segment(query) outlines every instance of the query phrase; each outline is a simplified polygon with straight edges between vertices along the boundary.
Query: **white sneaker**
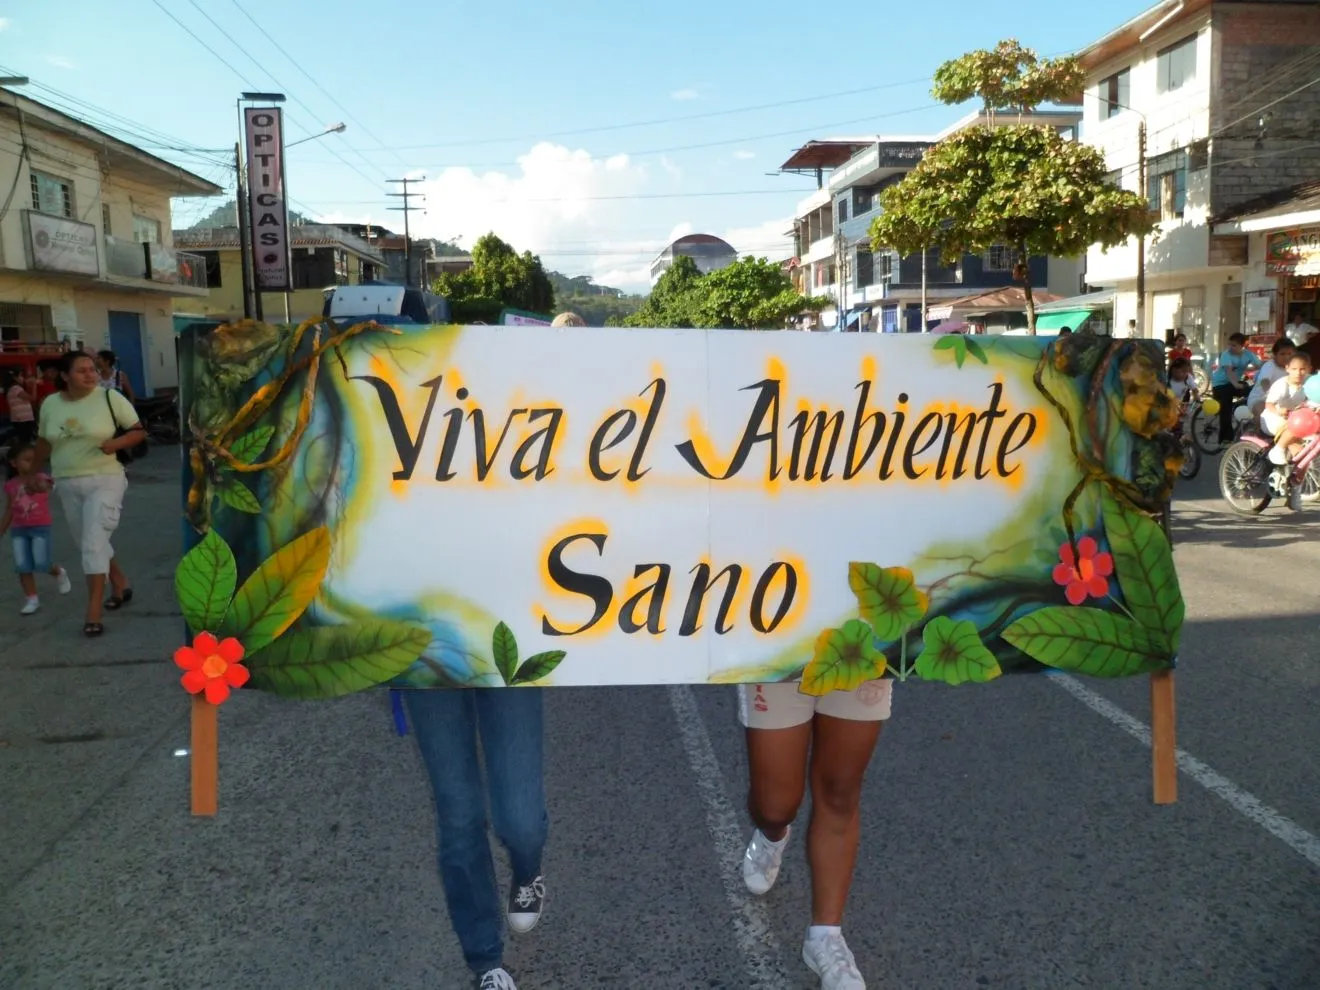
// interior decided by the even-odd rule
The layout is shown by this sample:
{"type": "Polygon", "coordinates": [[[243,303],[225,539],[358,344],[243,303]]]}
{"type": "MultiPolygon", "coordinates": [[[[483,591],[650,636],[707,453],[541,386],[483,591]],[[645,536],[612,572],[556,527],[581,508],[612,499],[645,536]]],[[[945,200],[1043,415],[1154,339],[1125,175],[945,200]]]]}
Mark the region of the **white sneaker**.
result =
{"type": "Polygon", "coordinates": [[[791,833],[791,825],[780,842],[772,842],[757,828],[746,848],[742,864],[743,879],[748,890],[753,894],[759,896],[766,895],[774,885],[781,869],[783,855],[791,833]]]}
{"type": "Polygon", "coordinates": [[[1268,455],[1270,462],[1276,465],[1282,466],[1288,464],[1288,458],[1286,453],[1280,446],[1276,445],[1269,450],[1268,455]]]}
{"type": "Polygon", "coordinates": [[[37,612],[40,608],[40,603],[38,597],[29,597],[21,609],[20,614],[24,616],[28,616],[37,612]]]}
{"type": "Polygon", "coordinates": [[[866,984],[856,966],[854,958],[842,934],[830,934],[815,938],[807,938],[804,942],[802,955],[804,963],[821,979],[821,990],[865,990],[866,984]]]}
{"type": "Polygon", "coordinates": [[[504,968],[500,967],[482,974],[479,979],[478,990],[518,990],[512,977],[504,968]]]}
{"type": "Polygon", "coordinates": [[[507,916],[510,928],[516,933],[525,934],[537,926],[544,908],[545,892],[543,877],[537,876],[530,883],[512,888],[508,905],[507,916]]]}
{"type": "Polygon", "coordinates": [[[70,593],[72,589],[72,584],[68,573],[66,569],[61,568],[56,578],[57,582],[57,587],[59,594],[66,595],[70,593]]]}

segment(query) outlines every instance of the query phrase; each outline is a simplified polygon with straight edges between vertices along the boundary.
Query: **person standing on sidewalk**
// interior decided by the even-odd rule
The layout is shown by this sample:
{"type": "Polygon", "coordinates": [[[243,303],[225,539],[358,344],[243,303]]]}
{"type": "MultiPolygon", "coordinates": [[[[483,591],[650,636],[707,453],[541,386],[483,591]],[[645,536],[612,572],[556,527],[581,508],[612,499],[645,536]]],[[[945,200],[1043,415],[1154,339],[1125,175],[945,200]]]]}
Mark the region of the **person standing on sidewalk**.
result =
{"type": "Polygon", "coordinates": [[[52,479],[38,470],[35,448],[31,442],[22,442],[9,449],[10,478],[5,482],[6,509],[0,520],[0,535],[10,532],[16,570],[26,600],[19,613],[26,616],[36,613],[40,607],[35,575],[39,572],[48,574],[56,579],[60,595],[71,592],[71,583],[66,571],[52,560],[52,517],[49,504],[52,479]]]}
{"type": "Polygon", "coordinates": [[[807,835],[807,852],[811,875],[812,915],[802,950],[804,963],[820,978],[822,990],[865,990],[865,983],[842,933],[843,914],[852,880],[860,836],[860,802],[863,779],[882,728],[891,713],[892,680],[883,679],[866,682],[854,690],[833,692],[818,698],[801,693],[797,682],[739,685],[740,717],[745,730],[750,775],[748,809],[756,828],[743,856],[742,871],[747,890],[761,897],[773,887],[809,780],[812,794],[812,814],[807,835]]]}
{"type": "Polygon", "coordinates": [[[403,692],[419,748],[432,789],[438,825],[438,867],[450,919],[479,990],[518,990],[511,974],[504,968],[501,908],[487,826],[487,800],[494,831],[509,855],[513,876],[505,913],[512,932],[529,933],[540,919],[546,896],[541,863],[549,826],[543,784],[543,702],[540,688],[506,688],[410,690],[403,692]]]}
{"type": "Polygon", "coordinates": [[[73,538],[80,551],[89,594],[83,634],[91,638],[103,634],[102,609],[107,580],[112,588],[103,608],[114,611],[128,604],[134,596],[129,580],[115,558],[111,538],[118,525],[128,481],[117,454],[147,439],[132,405],[121,393],[100,388],[98,371],[90,354],[71,350],[60,361],[61,390],[45,399],[41,406],[36,457],[38,464],[48,460],[73,538]]]}

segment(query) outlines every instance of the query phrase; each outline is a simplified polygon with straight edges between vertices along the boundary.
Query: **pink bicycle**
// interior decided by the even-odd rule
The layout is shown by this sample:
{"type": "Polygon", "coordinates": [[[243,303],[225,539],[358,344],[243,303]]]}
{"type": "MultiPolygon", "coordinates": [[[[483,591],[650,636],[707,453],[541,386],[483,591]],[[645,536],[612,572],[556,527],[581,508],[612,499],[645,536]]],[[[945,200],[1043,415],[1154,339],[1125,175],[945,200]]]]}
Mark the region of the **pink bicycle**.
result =
{"type": "Polygon", "coordinates": [[[1223,497],[1235,512],[1245,515],[1258,515],[1276,498],[1286,500],[1296,490],[1302,503],[1312,503],[1320,499],[1320,437],[1312,437],[1304,441],[1304,449],[1285,467],[1277,467],[1269,461],[1268,454],[1273,442],[1253,432],[1246,432],[1225,450],[1220,466],[1220,486],[1223,497]]]}

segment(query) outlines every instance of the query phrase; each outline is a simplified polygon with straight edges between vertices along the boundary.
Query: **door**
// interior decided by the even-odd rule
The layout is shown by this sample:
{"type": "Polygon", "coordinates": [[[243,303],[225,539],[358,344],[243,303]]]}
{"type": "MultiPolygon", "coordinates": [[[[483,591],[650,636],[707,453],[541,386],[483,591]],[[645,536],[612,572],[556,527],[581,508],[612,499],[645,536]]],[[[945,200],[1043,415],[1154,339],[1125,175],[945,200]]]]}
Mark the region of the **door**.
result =
{"type": "Polygon", "coordinates": [[[109,311],[108,315],[110,347],[117,357],[120,367],[127,376],[135,395],[143,398],[147,395],[141,313],[109,311]]]}

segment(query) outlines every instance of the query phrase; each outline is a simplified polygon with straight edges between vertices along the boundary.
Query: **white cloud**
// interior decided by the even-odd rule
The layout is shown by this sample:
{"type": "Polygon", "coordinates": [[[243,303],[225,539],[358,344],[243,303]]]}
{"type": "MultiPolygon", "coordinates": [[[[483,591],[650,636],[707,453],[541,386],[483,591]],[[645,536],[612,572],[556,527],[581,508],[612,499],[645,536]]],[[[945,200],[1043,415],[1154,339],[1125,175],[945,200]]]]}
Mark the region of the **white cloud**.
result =
{"type": "Polygon", "coordinates": [[[766,256],[771,260],[782,260],[790,257],[792,253],[791,239],[786,232],[792,228],[792,218],[784,218],[764,222],[754,226],[731,229],[720,235],[726,240],[742,255],[766,256]]]}
{"type": "Polygon", "coordinates": [[[700,95],[699,91],[694,88],[684,88],[670,92],[671,99],[678,101],[690,101],[698,99],[700,95]]]}
{"type": "Polygon", "coordinates": [[[75,64],[70,58],[60,55],[46,54],[43,59],[53,67],[70,70],[75,68],[75,64]]]}
{"type": "Polygon", "coordinates": [[[11,22],[8,18],[0,17],[0,32],[7,30],[11,26],[11,22]]]}
{"type": "Polygon", "coordinates": [[[527,250],[547,256],[552,265],[556,247],[577,258],[577,267],[586,267],[582,260],[591,256],[587,248],[596,247],[602,255],[612,252],[611,230],[616,228],[621,199],[642,192],[649,180],[648,169],[623,154],[599,159],[585,151],[543,142],[518,159],[518,173],[476,172],[468,168],[448,168],[421,184],[427,215],[413,226],[425,236],[460,239],[468,247],[483,234],[492,231],[520,251],[527,250]]]}
{"type": "Polygon", "coordinates": [[[667,156],[661,156],[661,165],[670,178],[676,181],[682,178],[682,169],[667,156]]]}
{"type": "Polygon", "coordinates": [[[734,152],[734,158],[741,160],[750,160],[756,158],[756,152],[745,149],[741,149],[734,152]]]}
{"type": "Polygon", "coordinates": [[[675,225],[671,230],[665,244],[669,244],[682,237],[686,236],[695,232],[695,227],[690,221],[684,221],[675,225]]]}

